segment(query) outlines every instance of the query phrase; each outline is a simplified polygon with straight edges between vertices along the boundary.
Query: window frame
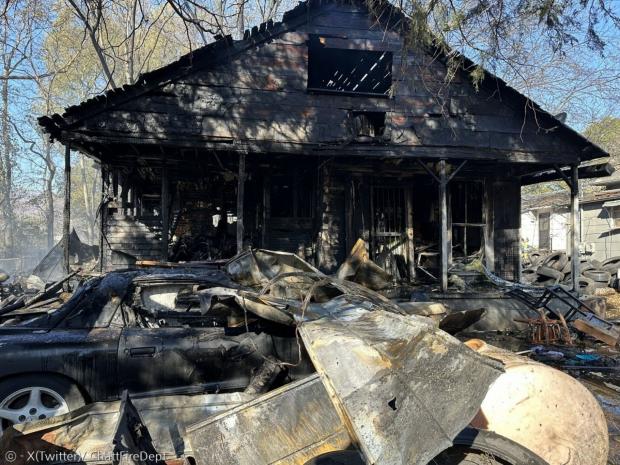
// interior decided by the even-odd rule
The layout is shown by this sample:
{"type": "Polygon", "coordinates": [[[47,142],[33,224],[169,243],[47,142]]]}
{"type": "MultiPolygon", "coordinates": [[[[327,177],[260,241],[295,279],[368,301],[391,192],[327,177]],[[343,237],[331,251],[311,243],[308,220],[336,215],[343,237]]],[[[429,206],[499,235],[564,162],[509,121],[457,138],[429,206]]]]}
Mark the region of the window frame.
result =
{"type": "Polygon", "coordinates": [[[330,47],[325,44],[329,39],[329,37],[321,34],[310,34],[308,41],[308,55],[306,68],[307,74],[306,87],[308,93],[368,97],[388,99],[393,97],[394,80],[393,73],[393,63],[394,53],[389,50],[369,50],[361,48],[354,48],[330,47]],[[319,81],[311,70],[314,70],[323,61],[315,54],[325,50],[334,50],[344,54],[348,52],[357,54],[361,53],[376,54],[385,54],[389,60],[389,76],[390,82],[386,92],[362,92],[345,90],[331,89],[324,87],[319,87],[310,83],[315,84],[319,81]],[[316,64],[312,63],[316,60],[316,64]]]}

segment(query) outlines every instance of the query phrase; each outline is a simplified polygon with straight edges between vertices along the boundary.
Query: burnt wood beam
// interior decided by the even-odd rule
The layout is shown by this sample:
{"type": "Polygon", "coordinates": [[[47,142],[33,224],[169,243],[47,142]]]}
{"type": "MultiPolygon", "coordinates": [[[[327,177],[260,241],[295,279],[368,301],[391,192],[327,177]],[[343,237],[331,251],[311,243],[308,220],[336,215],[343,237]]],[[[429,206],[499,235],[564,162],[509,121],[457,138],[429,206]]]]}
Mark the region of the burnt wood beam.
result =
{"type": "MultiPolygon", "coordinates": [[[[573,183],[572,179],[567,176],[558,165],[554,165],[554,169],[561,179],[563,179],[571,191],[572,191],[577,188],[573,183]]],[[[572,171],[572,166],[571,169],[572,171]]]]}
{"type": "Polygon", "coordinates": [[[108,171],[105,166],[101,165],[101,202],[98,211],[100,218],[100,227],[99,250],[99,271],[103,273],[105,266],[104,244],[105,236],[105,228],[107,217],[107,200],[109,180],[108,175],[108,171]]]}
{"type": "Polygon", "coordinates": [[[455,170],[451,173],[447,179],[447,182],[450,182],[458,173],[465,165],[467,162],[467,160],[463,160],[455,170]]]}
{"type": "Polygon", "coordinates": [[[241,253],[243,250],[244,228],[244,199],[245,177],[245,154],[239,154],[238,175],[237,202],[237,229],[236,233],[237,237],[237,253],[241,253]]]}
{"type": "Polygon", "coordinates": [[[161,261],[168,261],[169,229],[169,188],[168,169],[165,163],[162,167],[161,186],[161,215],[162,221],[161,244],[161,261]]]}
{"type": "Polygon", "coordinates": [[[495,161],[511,163],[562,164],[579,162],[578,154],[570,155],[558,152],[489,148],[484,147],[429,145],[422,146],[414,145],[365,145],[361,144],[344,146],[333,143],[297,143],[269,140],[258,142],[247,140],[233,140],[233,138],[216,138],[203,135],[163,137],[152,134],[129,136],[123,133],[100,131],[97,136],[80,133],[67,134],[67,143],[78,144],[89,144],[100,147],[102,154],[110,144],[129,144],[150,151],[154,145],[181,148],[199,148],[203,150],[222,150],[239,153],[271,154],[275,153],[320,156],[363,156],[383,158],[403,158],[450,159],[495,161]]]}
{"type": "MultiPolygon", "coordinates": [[[[70,160],[71,150],[68,144],[65,148],[64,165],[64,172],[65,182],[64,197],[63,220],[63,266],[65,274],[69,275],[71,271],[70,266],[70,227],[71,205],[71,169],[70,160]]],[[[68,291],[68,280],[64,285],[65,290],[68,291]]]]}
{"type": "Polygon", "coordinates": [[[414,237],[413,208],[412,189],[408,187],[405,191],[406,199],[406,227],[407,249],[407,255],[409,278],[412,281],[415,277],[416,273],[415,266],[415,248],[414,237]]]}
{"type": "Polygon", "coordinates": [[[441,274],[440,279],[442,291],[447,291],[448,285],[448,265],[449,253],[448,244],[449,240],[448,233],[448,219],[447,192],[448,178],[446,172],[446,160],[442,159],[439,163],[439,190],[440,212],[441,219],[440,226],[441,268],[441,274]]]}
{"type": "MultiPolygon", "coordinates": [[[[614,173],[615,170],[611,164],[606,160],[596,164],[590,164],[578,167],[578,179],[589,179],[609,176],[614,173]]],[[[554,181],[561,179],[563,179],[554,168],[538,171],[540,172],[526,174],[521,177],[521,185],[529,185],[543,182],[554,181]]],[[[561,167],[560,170],[562,174],[568,178],[571,174],[572,166],[570,167],[561,167]]]]}
{"type": "Polygon", "coordinates": [[[263,177],[263,201],[262,220],[261,243],[263,248],[269,248],[269,223],[271,216],[271,175],[267,172],[263,177]]]}
{"type": "Polygon", "coordinates": [[[578,291],[579,287],[578,282],[578,278],[580,274],[579,246],[580,240],[580,222],[579,199],[579,185],[578,181],[579,171],[577,165],[573,165],[571,169],[571,230],[570,234],[571,240],[571,265],[572,287],[574,291],[578,291]]]}
{"type": "Polygon", "coordinates": [[[438,164],[439,175],[436,175],[425,163],[420,160],[416,160],[438,184],[439,192],[440,218],[440,253],[441,265],[440,282],[442,291],[447,291],[448,285],[448,270],[451,253],[451,238],[448,229],[448,184],[465,165],[467,161],[464,159],[450,175],[447,174],[447,165],[445,159],[441,159],[438,164]]]}
{"type": "Polygon", "coordinates": [[[425,162],[420,159],[416,159],[416,160],[421,167],[440,185],[441,181],[439,177],[427,166],[425,162]]]}

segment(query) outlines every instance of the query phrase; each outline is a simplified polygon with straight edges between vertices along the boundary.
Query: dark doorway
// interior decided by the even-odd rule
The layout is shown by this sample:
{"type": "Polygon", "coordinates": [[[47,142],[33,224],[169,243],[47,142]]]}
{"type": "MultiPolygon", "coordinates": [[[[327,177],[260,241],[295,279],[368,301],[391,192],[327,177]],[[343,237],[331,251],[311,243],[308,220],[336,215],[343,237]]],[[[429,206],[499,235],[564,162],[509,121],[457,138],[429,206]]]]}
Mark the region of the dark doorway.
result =
{"type": "Polygon", "coordinates": [[[371,257],[377,264],[393,275],[396,279],[401,280],[409,278],[408,263],[409,251],[408,247],[412,246],[407,239],[408,213],[410,209],[410,191],[402,187],[373,186],[371,194],[372,229],[371,240],[371,257]]]}

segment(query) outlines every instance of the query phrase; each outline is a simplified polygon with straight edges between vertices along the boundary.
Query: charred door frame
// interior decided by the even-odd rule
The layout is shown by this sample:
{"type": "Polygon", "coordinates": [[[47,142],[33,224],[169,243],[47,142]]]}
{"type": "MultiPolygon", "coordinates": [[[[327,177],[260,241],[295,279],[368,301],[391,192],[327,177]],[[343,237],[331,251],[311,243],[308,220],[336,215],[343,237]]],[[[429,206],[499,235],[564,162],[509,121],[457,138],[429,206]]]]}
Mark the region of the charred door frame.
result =
{"type": "Polygon", "coordinates": [[[388,178],[387,183],[385,178],[379,177],[372,177],[370,184],[369,194],[370,208],[370,222],[369,235],[370,253],[371,259],[376,260],[376,251],[378,234],[376,230],[375,211],[375,194],[377,190],[386,189],[395,189],[402,193],[402,222],[402,231],[396,231],[383,233],[382,237],[404,238],[404,241],[398,245],[404,247],[404,256],[410,281],[415,277],[415,252],[413,222],[413,201],[412,197],[413,193],[408,181],[401,181],[395,182],[388,178]]]}

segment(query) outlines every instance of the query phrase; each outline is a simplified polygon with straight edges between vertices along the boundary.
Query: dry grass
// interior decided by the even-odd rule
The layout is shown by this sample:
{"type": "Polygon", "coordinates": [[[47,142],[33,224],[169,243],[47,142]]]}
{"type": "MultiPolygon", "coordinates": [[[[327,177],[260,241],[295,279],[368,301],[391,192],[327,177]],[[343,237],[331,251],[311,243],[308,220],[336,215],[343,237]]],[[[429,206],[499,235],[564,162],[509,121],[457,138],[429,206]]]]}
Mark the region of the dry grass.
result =
{"type": "Polygon", "coordinates": [[[606,302],[606,318],[611,319],[615,319],[620,318],[620,294],[613,289],[609,288],[604,288],[602,289],[597,289],[596,294],[601,296],[605,298],[606,302]],[[606,291],[603,293],[599,293],[599,291],[606,291]]]}
{"type": "Polygon", "coordinates": [[[607,287],[603,288],[597,288],[595,291],[595,296],[610,296],[615,295],[618,293],[612,288],[607,287]]]}

